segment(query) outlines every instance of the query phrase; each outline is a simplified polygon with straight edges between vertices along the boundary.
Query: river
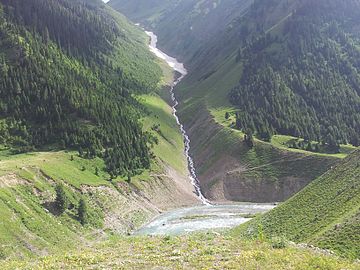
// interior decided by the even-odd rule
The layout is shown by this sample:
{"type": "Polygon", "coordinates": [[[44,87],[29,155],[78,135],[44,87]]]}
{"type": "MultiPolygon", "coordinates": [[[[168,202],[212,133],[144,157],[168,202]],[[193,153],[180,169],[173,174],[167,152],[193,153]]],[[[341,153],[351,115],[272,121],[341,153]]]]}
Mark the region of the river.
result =
{"type": "Polygon", "coordinates": [[[157,217],[151,222],[135,232],[135,235],[176,235],[193,232],[224,229],[228,229],[249,221],[252,216],[271,210],[274,206],[270,204],[256,204],[242,203],[244,204],[224,205],[204,205],[174,210],[163,214],[157,217]]]}
{"type": "Polygon", "coordinates": [[[170,67],[181,74],[181,75],[173,84],[170,90],[171,97],[173,104],[172,106],[173,114],[179,127],[183,137],[184,137],[185,151],[185,155],[187,159],[189,172],[189,177],[193,186],[198,197],[204,205],[210,205],[209,201],[205,197],[202,193],[198,179],[196,173],[194,162],[190,154],[190,140],[184,127],[179,118],[177,114],[177,107],[179,103],[175,96],[174,89],[178,83],[180,83],[183,78],[187,75],[187,71],[183,64],[178,62],[176,58],[169,56],[157,48],[157,36],[152,32],[146,31],[146,33],[150,38],[150,42],[149,47],[152,52],[158,57],[166,61],[170,67]]]}
{"type": "Polygon", "coordinates": [[[169,56],[157,48],[157,37],[153,32],[145,31],[150,38],[149,48],[156,56],[166,61],[170,67],[182,75],[172,84],[170,91],[173,104],[172,108],[175,119],[184,138],[185,150],[185,155],[187,159],[189,172],[189,177],[196,193],[202,205],[173,210],[163,214],[157,217],[151,222],[135,232],[136,235],[174,235],[192,232],[196,231],[231,228],[250,220],[252,216],[268,211],[275,207],[274,204],[263,204],[243,203],[227,205],[213,205],[206,199],[201,190],[199,182],[196,173],[194,162],[190,154],[190,139],[186,131],[177,114],[177,107],[179,103],[174,92],[176,86],[188,73],[186,69],[182,63],[178,62],[176,58],[169,56]]]}

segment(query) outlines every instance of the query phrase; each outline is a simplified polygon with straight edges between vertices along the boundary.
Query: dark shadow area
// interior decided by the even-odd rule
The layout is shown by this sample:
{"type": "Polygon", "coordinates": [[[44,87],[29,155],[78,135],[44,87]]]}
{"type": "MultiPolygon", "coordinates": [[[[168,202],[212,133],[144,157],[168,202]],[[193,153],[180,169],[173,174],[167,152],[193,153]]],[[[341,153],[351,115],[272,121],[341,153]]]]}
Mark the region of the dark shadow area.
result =
{"type": "Polygon", "coordinates": [[[61,214],[61,213],[58,208],[55,201],[51,201],[53,202],[46,202],[41,205],[46,209],[52,214],[55,216],[60,216],[61,214]]]}

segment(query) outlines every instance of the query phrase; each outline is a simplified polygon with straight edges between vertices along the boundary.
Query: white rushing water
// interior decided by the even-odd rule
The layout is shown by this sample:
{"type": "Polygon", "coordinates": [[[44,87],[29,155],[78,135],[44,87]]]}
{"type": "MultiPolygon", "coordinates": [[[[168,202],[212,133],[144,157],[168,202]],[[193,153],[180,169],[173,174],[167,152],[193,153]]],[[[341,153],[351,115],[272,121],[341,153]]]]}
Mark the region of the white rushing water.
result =
{"type": "Polygon", "coordinates": [[[170,90],[171,98],[173,102],[172,111],[173,109],[173,114],[184,138],[185,150],[185,154],[187,159],[189,171],[189,175],[192,185],[193,185],[197,195],[201,202],[206,205],[210,205],[210,203],[204,196],[201,191],[200,185],[196,173],[196,171],[193,159],[190,154],[190,139],[182,123],[181,123],[177,114],[177,107],[179,103],[175,96],[174,89],[177,84],[187,75],[187,71],[183,64],[178,62],[176,58],[169,56],[157,48],[157,36],[153,32],[145,31],[150,38],[150,42],[149,46],[151,51],[158,57],[166,61],[170,67],[182,75],[175,81],[174,81],[172,86],[170,90]]]}
{"type": "Polygon", "coordinates": [[[165,213],[157,217],[152,221],[135,232],[135,235],[176,235],[189,233],[198,231],[219,230],[232,228],[250,220],[251,216],[263,213],[268,211],[275,207],[273,204],[259,204],[241,203],[243,204],[229,205],[212,205],[210,206],[204,205],[178,209],[165,213]]]}
{"type": "Polygon", "coordinates": [[[188,162],[189,174],[190,179],[198,197],[203,204],[191,207],[178,209],[173,210],[158,216],[149,223],[133,233],[137,235],[174,235],[187,233],[204,230],[213,230],[231,228],[250,220],[253,215],[264,213],[276,206],[273,204],[265,204],[243,203],[228,205],[212,205],[204,196],[201,191],[193,160],[190,154],[190,140],[183,125],[180,121],[177,112],[178,103],[174,91],[175,86],[187,75],[187,71],[183,64],[178,62],[175,58],[169,56],[157,48],[157,36],[151,32],[145,32],[151,38],[150,49],[155,55],[164,60],[176,71],[182,74],[173,84],[170,90],[171,96],[173,103],[173,114],[184,138],[185,148],[185,154],[188,162]]]}

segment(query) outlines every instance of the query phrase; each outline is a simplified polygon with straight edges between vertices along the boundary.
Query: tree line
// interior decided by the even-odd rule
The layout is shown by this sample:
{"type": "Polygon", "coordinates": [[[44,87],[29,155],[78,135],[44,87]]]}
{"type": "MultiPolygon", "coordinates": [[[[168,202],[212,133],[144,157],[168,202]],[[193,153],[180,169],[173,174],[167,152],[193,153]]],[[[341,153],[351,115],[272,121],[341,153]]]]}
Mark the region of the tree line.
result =
{"type": "Polygon", "coordinates": [[[143,132],[138,120],[144,112],[142,106],[133,98],[132,94],[154,90],[160,79],[161,71],[143,51],[146,50],[120,31],[120,27],[111,14],[107,12],[99,1],[41,0],[0,0],[0,143],[10,145],[15,152],[24,152],[54,146],[60,149],[77,149],[82,157],[91,158],[97,156],[104,158],[108,172],[113,176],[135,174],[141,170],[150,166],[150,153],[148,145],[149,136],[143,132]],[[150,70],[148,76],[126,72],[142,65],[150,70]],[[123,45],[138,51],[140,56],[134,64],[123,45]],[[119,57],[113,62],[113,57],[119,57]]]}
{"type": "MultiPolygon", "coordinates": [[[[261,27],[256,37],[252,36],[244,41],[238,51],[236,60],[244,64],[244,70],[238,85],[231,92],[229,96],[231,102],[239,107],[239,111],[236,115],[236,128],[244,130],[252,130],[260,139],[269,140],[273,134],[281,134],[301,137],[308,141],[318,141],[336,148],[341,143],[350,143],[356,146],[360,146],[360,37],[356,31],[356,27],[360,24],[360,15],[359,2],[355,1],[302,1],[287,20],[278,26],[275,30],[266,32],[261,27]]],[[[255,1],[253,9],[266,4],[274,8],[274,1],[265,2],[255,1]]],[[[252,25],[247,22],[243,22],[241,29],[250,29],[252,25]]],[[[244,30],[245,37],[250,32],[244,30]]]]}

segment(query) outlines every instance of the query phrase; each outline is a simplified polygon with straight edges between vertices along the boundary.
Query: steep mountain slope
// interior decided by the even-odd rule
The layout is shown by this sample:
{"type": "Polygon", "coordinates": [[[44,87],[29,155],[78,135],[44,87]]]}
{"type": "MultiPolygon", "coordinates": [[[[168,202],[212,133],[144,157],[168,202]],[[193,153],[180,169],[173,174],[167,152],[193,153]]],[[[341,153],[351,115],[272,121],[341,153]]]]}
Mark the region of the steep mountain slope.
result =
{"type": "MultiPolygon", "coordinates": [[[[358,86],[359,82],[359,37],[357,29],[359,24],[360,12],[358,1],[309,1],[242,1],[180,1],[162,5],[163,11],[160,19],[153,23],[153,27],[158,34],[160,44],[167,50],[184,60],[194,75],[192,79],[194,83],[208,78],[221,68],[232,55],[237,54],[232,68],[237,70],[237,64],[242,65],[237,74],[238,82],[231,89],[229,99],[237,110],[232,113],[236,119],[234,127],[243,131],[250,129],[262,140],[269,140],[273,134],[289,135],[325,143],[336,152],[340,143],[350,143],[356,146],[360,145],[360,125],[359,121],[360,99],[358,86]]],[[[119,8],[129,5],[117,0],[113,0],[112,4],[119,8]]],[[[130,17],[142,11],[141,1],[136,11],[130,12],[130,17]]],[[[125,13],[130,11],[124,7],[125,13]]]]}
{"type": "Polygon", "coordinates": [[[158,94],[173,81],[172,69],[149,53],[147,36],[139,29],[130,24],[127,19],[99,1],[40,0],[20,1],[0,0],[0,217],[0,260],[57,253],[72,248],[80,248],[107,237],[114,232],[124,234],[137,228],[161,212],[173,208],[198,203],[188,176],[182,136],[174,119],[171,108],[158,94]],[[62,185],[69,205],[62,214],[55,199],[57,185],[62,185]],[[84,226],[79,222],[78,211],[80,201],[85,202],[87,222],[84,226]]]}
{"type": "MultiPolygon", "coordinates": [[[[269,140],[273,134],[290,135],[325,143],[336,153],[339,143],[359,145],[359,121],[360,101],[358,85],[359,79],[359,68],[358,59],[360,41],[357,29],[359,22],[359,1],[335,1],[278,1],[257,1],[243,11],[243,15],[228,21],[221,10],[226,8],[220,5],[212,11],[224,17],[225,25],[218,25],[214,28],[223,30],[218,32],[201,30],[212,37],[188,60],[190,69],[195,71],[193,80],[203,80],[214,74],[236,52],[235,62],[232,68],[237,69],[236,62],[242,66],[237,75],[238,83],[231,88],[229,99],[237,111],[230,112],[236,119],[235,128],[245,131],[249,129],[263,140],[269,140]]],[[[167,27],[175,28],[177,24],[167,22],[167,27]]],[[[194,39],[188,33],[184,38],[189,41],[194,39]]],[[[159,26],[160,35],[165,35],[166,31],[159,26]]],[[[166,44],[170,38],[159,41],[166,44]]],[[[179,10],[180,18],[184,14],[179,10]]]]}
{"type": "MultiPolygon", "coordinates": [[[[254,0],[229,0],[225,1],[217,0],[213,1],[203,0],[199,1],[191,0],[153,1],[140,1],[110,0],[109,5],[126,15],[135,22],[140,22],[157,33],[160,46],[167,52],[178,57],[188,65],[193,65],[204,48],[208,48],[209,44],[212,44],[212,39],[227,29],[229,23],[240,16],[242,16],[253,1],[254,0]],[[148,9],[148,5],[152,7],[148,9]]],[[[211,57],[217,58],[215,54],[211,57]]]]}
{"type": "Polygon", "coordinates": [[[137,120],[142,108],[130,94],[155,90],[160,80],[161,69],[152,62],[154,58],[146,49],[143,37],[137,29],[130,25],[119,15],[114,15],[99,1],[51,1],[35,0],[23,2],[1,0],[1,27],[0,58],[1,68],[0,87],[1,143],[14,147],[14,151],[22,152],[51,145],[61,148],[79,149],[82,155],[89,157],[102,156],[106,161],[107,169],[113,176],[129,174],[133,174],[144,168],[149,168],[150,160],[147,135],[143,133],[137,120]]]}
{"type": "Polygon", "coordinates": [[[268,213],[247,223],[247,224],[236,229],[234,233],[240,234],[246,236],[257,234],[260,227],[267,237],[276,236],[283,236],[290,240],[298,242],[307,242],[323,248],[335,250],[337,252],[352,258],[360,258],[360,225],[359,221],[360,209],[360,151],[356,151],[333,168],[323,175],[315,180],[300,192],[287,201],[268,213]]]}
{"type": "Polygon", "coordinates": [[[113,1],[109,1],[108,4],[115,9],[127,15],[128,18],[135,22],[145,24],[160,20],[161,18],[178,4],[179,0],[136,0],[132,1],[122,0],[115,0],[113,1]]]}
{"type": "MultiPolygon", "coordinates": [[[[266,201],[273,200],[282,201],[298,191],[337,162],[337,157],[344,157],[356,148],[337,144],[350,142],[356,145],[357,115],[358,107],[356,90],[348,75],[341,75],[343,63],[353,70],[357,58],[352,58],[356,46],[332,45],[336,41],[327,40],[327,27],[315,24],[321,40],[315,47],[321,44],[328,44],[333,52],[329,55],[344,55],[341,61],[326,59],[334,68],[328,68],[314,86],[311,82],[317,73],[307,74],[307,67],[314,72],[316,65],[310,69],[307,63],[314,63],[314,59],[323,59],[323,47],[310,52],[318,57],[313,59],[310,53],[302,52],[305,58],[309,57],[304,66],[300,66],[301,61],[286,63],[286,59],[291,59],[293,50],[282,50],[294,36],[288,34],[293,24],[292,19],[293,12],[312,5],[312,1],[278,1],[220,1],[201,1],[198,6],[198,16],[186,16],[192,1],[179,1],[178,6],[168,13],[162,11],[162,18],[156,21],[148,20],[148,25],[154,29],[159,36],[160,46],[184,59],[190,73],[178,87],[176,93],[178,98],[182,101],[179,107],[181,117],[191,135],[193,154],[203,190],[210,199],[223,200],[255,200],[266,201]],[[281,73],[272,77],[267,75],[268,65],[276,65],[276,60],[280,62],[280,67],[289,71],[293,68],[304,68],[306,75],[301,78],[306,90],[302,91],[309,97],[307,105],[301,93],[282,82],[280,85],[277,78],[283,81],[281,73]],[[250,128],[256,136],[254,149],[249,149],[243,140],[244,132],[250,128]],[[204,26],[210,17],[215,18],[218,13],[223,20],[209,30],[204,26]],[[206,42],[198,42],[188,27],[196,24],[203,27],[196,28],[199,37],[207,35],[206,42]],[[344,110],[334,118],[335,112],[334,107],[339,102],[344,110]],[[267,78],[254,86],[256,81],[247,79],[250,75],[254,78],[267,78]],[[281,136],[282,133],[305,137],[305,141],[296,137],[281,136]],[[207,13],[207,8],[214,2],[219,4],[207,13]],[[185,49],[185,43],[196,44],[194,48],[185,49]],[[270,143],[263,143],[275,133],[281,134],[272,137],[270,143]],[[339,88],[338,95],[327,94],[339,88]],[[273,37],[270,43],[264,43],[267,37],[273,37]],[[298,122],[298,128],[294,129],[292,121],[298,122]],[[184,37],[178,38],[178,30],[181,34],[183,29],[184,37]],[[275,117],[281,120],[275,123],[270,122],[275,117]],[[308,113],[298,110],[309,107],[308,113]],[[235,7],[229,14],[228,7],[235,7]],[[287,103],[290,109],[283,110],[287,103]],[[351,122],[352,114],[356,119],[351,122]],[[335,82],[343,84],[336,86],[335,82]]],[[[341,12],[345,14],[351,9],[355,9],[348,14],[354,19],[339,25],[338,35],[344,29],[347,42],[351,39],[356,42],[351,25],[356,26],[357,1],[343,2],[336,8],[332,7],[333,3],[324,1],[315,5],[325,5],[326,9],[315,8],[311,16],[321,18],[321,22],[341,20],[341,12]],[[339,9],[333,14],[326,15],[329,9],[339,9]]],[[[297,18],[298,25],[295,29],[303,28],[304,32],[309,32],[305,26],[311,23],[297,18]]],[[[195,10],[196,3],[193,2],[191,10],[195,10]]]]}
{"type": "Polygon", "coordinates": [[[360,91],[359,87],[360,77],[360,66],[358,61],[360,54],[360,36],[357,30],[360,22],[360,1],[336,1],[283,1],[282,6],[284,18],[269,28],[264,21],[264,11],[275,9],[280,1],[272,1],[253,6],[248,16],[245,16],[240,24],[246,31],[241,38],[247,42],[241,45],[236,60],[243,63],[243,74],[239,76],[240,82],[230,93],[230,101],[238,107],[237,118],[237,128],[243,130],[250,129],[256,132],[262,138],[275,133],[290,135],[323,142],[336,149],[339,142],[360,145],[360,91]],[[254,36],[252,26],[256,23],[260,29],[260,35],[254,36]]]}

